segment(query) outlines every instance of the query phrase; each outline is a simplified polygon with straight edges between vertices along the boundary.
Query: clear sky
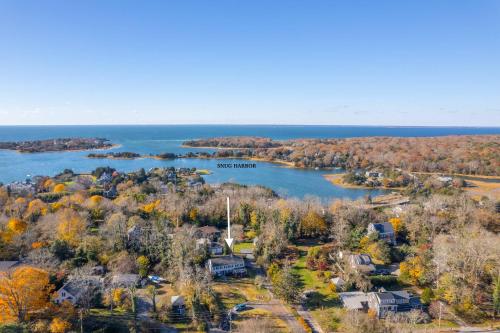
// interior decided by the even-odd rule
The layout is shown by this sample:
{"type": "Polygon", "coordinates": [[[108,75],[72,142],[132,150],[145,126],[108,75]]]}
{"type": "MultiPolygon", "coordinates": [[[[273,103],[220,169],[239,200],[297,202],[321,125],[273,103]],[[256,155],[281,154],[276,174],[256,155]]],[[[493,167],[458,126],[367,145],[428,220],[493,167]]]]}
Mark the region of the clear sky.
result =
{"type": "Polygon", "coordinates": [[[500,126],[500,0],[473,0],[315,1],[241,0],[167,1],[89,0],[0,0],[0,125],[19,124],[175,124],[181,123],[418,125],[500,126]]]}

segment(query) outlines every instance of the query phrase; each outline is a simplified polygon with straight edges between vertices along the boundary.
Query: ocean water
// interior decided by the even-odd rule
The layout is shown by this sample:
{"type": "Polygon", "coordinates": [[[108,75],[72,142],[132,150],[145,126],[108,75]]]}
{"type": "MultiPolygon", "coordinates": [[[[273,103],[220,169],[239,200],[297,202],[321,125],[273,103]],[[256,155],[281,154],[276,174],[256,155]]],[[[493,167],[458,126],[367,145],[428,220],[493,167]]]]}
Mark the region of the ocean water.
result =
{"type": "MultiPolygon", "coordinates": [[[[0,126],[0,141],[13,141],[71,137],[104,137],[121,146],[111,151],[129,151],[144,154],[154,154],[166,152],[179,153],[200,150],[180,147],[183,141],[191,139],[225,136],[255,136],[270,137],[275,139],[310,138],[338,138],[372,136],[399,136],[410,137],[477,134],[500,134],[500,127],[482,128],[454,127],[382,127],[360,126],[303,126],[257,125],[166,125],[144,126],[123,126],[0,126]]],[[[181,159],[170,161],[162,161],[151,159],[121,160],[102,160],[85,158],[89,152],[59,152],[24,154],[12,151],[0,150],[0,182],[7,183],[12,181],[25,179],[27,175],[54,175],[66,168],[79,172],[88,172],[99,166],[110,166],[122,171],[132,171],[140,168],[165,167],[192,167],[211,170],[212,174],[203,177],[209,183],[220,183],[228,181],[251,185],[258,184],[271,188],[282,196],[293,197],[317,196],[325,200],[337,198],[357,199],[369,193],[373,196],[385,192],[381,190],[347,189],[333,185],[324,179],[323,174],[341,171],[323,170],[305,170],[289,168],[274,163],[256,162],[256,169],[217,169],[217,163],[238,161],[232,160],[181,159]]]]}

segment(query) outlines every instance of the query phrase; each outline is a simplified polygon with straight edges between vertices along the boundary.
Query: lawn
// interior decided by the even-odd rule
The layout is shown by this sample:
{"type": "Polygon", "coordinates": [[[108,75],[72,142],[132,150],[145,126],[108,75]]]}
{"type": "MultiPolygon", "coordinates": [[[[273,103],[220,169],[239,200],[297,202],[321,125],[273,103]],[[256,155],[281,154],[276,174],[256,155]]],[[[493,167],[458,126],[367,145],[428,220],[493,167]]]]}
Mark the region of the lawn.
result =
{"type": "Polygon", "coordinates": [[[304,306],[308,309],[319,324],[326,331],[333,331],[337,330],[340,324],[340,319],[344,310],[340,306],[338,296],[330,291],[328,287],[328,284],[323,277],[318,277],[318,272],[310,270],[307,267],[306,261],[307,253],[310,247],[309,245],[298,245],[299,256],[293,267],[294,272],[298,275],[303,286],[304,290],[315,290],[315,293],[310,294],[304,306]]]}
{"type": "Polygon", "coordinates": [[[239,253],[242,251],[240,250],[253,250],[253,243],[251,242],[240,242],[234,244],[234,252],[239,253]]]}
{"type": "Polygon", "coordinates": [[[259,289],[254,283],[254,279],[248,278],[229,278],[226,280],[216,281],[213,286],[214,290],[218,293],[221,301],[226,309],[229,309],[238,304],[250,301],[268,301],[270,297],[268,293],[265,289],[259,289]]]}
{"type": "Polygon", "coordinates": [[[334,307],[327,308],[320,308],[310,311],[314,318],[325,331],[330,332],[338,331],[338,330],[341,325],[341,319],[345,314],[346,310],[342,308],[334,307]]]}
{"type": "Polygon", "coordinates": [[[306,265],[306,260],[307,252],[309,248],[308,246],[299,246],[299,256],[298,260],[294,263],[293,270],[300,278],[303,285],[304,290],[314,289],[315,290],[322,293],[327,294],[328,292],[327,288],[328,284],[322,281],[322,279],[317,277],[317,272],[309,270],[306,265]]]}
{"type": "Polygon", "coordinates": [[[280,333],[286,333],[291,332],[286,323],[281,319],[277,317],[271,312],[266,310],[260,309],[250,309],[252,310],[245,311],[237,315],[237,316],[233,323],[236,327],[244,327],[247,321],[253,318],[267,318],[271,319],[273,326],[273,332],[280,333]]]}

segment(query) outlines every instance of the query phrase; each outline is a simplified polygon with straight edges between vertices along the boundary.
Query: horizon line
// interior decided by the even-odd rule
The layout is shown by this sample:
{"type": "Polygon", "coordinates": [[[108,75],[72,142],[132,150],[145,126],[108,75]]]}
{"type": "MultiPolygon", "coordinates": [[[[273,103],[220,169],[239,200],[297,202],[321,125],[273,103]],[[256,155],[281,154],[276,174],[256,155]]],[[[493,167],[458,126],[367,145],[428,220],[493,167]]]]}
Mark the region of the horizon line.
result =
{"type": "Polygon", "coordinates": [[[294,124],[266,123],[262,124],[258,123],[238,124],[218,123],[202,124],[204,123],[165,123],[155,124],[145,123],[131,124],[127,123],[121,124],[108,124],[105,123],[101,124],[14,124],[0,125],[0,127],[65,127],[63,126],[71,127],[75,127],[79,126],[83,127],[100,126],[145,126],[143,127],[150,126],[272,126],[295,127],[382,127],[405,128],[496,128],[500,129],[500,126],[482,125],[469,125],[471,126],[463,125],[399,125],[377,124],[370,125],[366,124],[294,124]]]}

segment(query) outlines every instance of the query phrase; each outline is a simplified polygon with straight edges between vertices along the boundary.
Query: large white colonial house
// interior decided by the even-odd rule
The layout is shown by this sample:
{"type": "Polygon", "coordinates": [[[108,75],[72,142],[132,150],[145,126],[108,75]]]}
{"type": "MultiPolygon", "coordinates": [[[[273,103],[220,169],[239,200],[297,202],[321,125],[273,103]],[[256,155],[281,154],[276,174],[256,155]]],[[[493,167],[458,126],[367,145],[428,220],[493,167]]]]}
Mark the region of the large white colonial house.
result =
{"type": "Polygon", "coordinates": [[[225,275],[242,275],[246,273],[245,263],[243,258],[233,255],[227,255],[225,256],[221,256],[212,258],[208,260],[208,268],[211,274],[218,276],[225,275]]]}

